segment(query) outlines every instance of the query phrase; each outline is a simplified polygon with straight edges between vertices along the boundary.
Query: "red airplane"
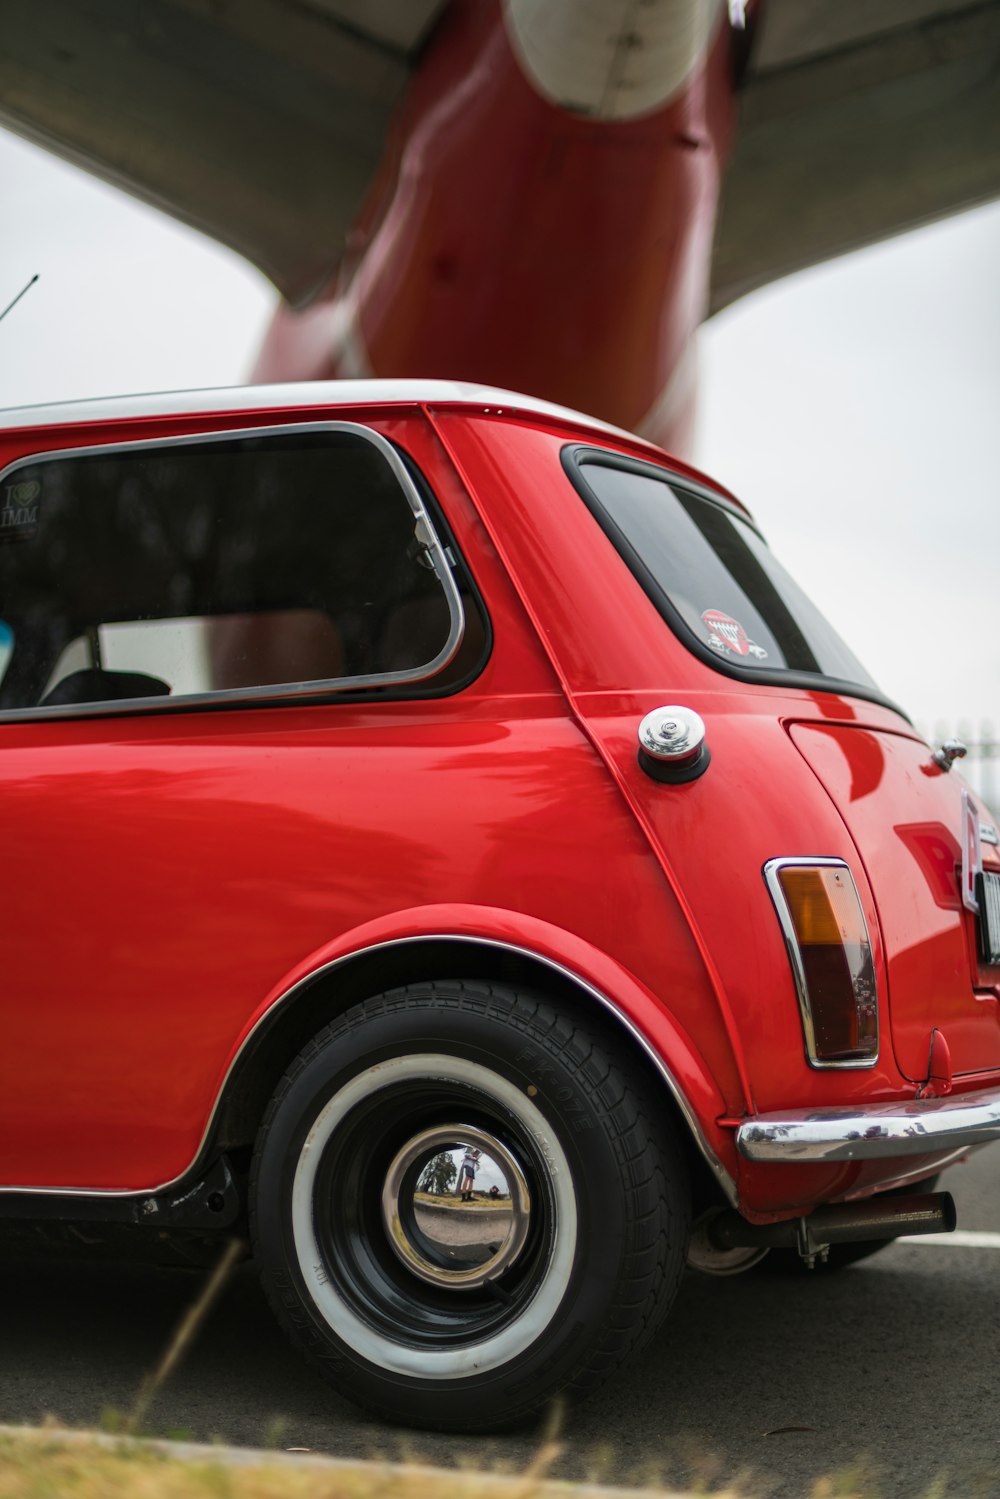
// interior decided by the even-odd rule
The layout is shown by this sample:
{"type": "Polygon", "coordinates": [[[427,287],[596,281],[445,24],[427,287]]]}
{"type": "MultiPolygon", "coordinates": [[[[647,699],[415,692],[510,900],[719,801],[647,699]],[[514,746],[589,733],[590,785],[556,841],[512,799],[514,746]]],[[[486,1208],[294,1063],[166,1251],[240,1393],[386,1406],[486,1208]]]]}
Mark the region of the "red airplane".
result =
{"type": "Polygon", "coordinates": [[[684,454],[689,449],[695,387],[693,334],[706,313],[778,275],[1000,193],[1000,4],[934,0],[596,0],[143,0],[1,0],[0,120],[238,248],[285,294],[253,373],[259,381],[413,375],[457,377],[525,391],[596,414],[684,454]]]}

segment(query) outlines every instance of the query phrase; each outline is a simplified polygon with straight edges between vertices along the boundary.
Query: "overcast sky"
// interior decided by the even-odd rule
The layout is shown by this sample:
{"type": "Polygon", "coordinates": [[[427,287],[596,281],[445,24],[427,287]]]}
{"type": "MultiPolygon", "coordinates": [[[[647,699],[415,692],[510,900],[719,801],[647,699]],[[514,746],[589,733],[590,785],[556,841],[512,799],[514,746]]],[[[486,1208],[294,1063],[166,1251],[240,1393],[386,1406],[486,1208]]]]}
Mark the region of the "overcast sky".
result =
{"type": "Polygon", "coordinates": [[[748,502],[778,552],[888,693],[929,729],[937,719],[1000,719],[1000,511],[996,482],[1000,466],[1000,205],[993,204],[774,284],[725,312],[701,330],[702,398],[698,461],[748,502]]]}
{"type": "MultiPolygon", "coordinates": [[[[707,323],[701,334],[701,415],[696,460],[750,504],[776,552],[816,599],[885,690],[929,730],[938,722],[1000,720],[1000,509],[995,488],[1000,462],[1000,205],[992,205],[773,285],[707,323]]],[[[6,231],[0,244],[0,308],[37,271],[42,279],[0,325],[0,406],[127,392],[240,383],[274,305],[269,285],[236,256],[16,138],[0,134],[0,179],[6,231]]]]}

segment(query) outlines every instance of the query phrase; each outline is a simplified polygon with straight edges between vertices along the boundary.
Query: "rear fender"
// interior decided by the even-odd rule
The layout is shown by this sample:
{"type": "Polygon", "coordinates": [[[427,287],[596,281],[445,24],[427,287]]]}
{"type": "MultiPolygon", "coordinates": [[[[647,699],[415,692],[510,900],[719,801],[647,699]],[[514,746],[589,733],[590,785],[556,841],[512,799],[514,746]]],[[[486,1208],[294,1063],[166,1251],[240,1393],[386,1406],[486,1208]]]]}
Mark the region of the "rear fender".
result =
{"type": "Polygon", "coordinates": [[[309,956],[275,986],[249,1020],[226,1062],[199,1162],[212,1150],[247,1141],[280,1074],[312,1033],[365,996],[402,984],[435,977],[526,977],[535,984],[576,995],[612,1020],[664,1083],[697,1148],[728,1199],[734,1202],[737,1162],[731,1132],[715,1123],[726,1111],[724,1101],[694,1043],[661,1002],[621,964],[576,935],[520,913],[494,908],[438,905],[394,913],[346,933],[309,956]]]}

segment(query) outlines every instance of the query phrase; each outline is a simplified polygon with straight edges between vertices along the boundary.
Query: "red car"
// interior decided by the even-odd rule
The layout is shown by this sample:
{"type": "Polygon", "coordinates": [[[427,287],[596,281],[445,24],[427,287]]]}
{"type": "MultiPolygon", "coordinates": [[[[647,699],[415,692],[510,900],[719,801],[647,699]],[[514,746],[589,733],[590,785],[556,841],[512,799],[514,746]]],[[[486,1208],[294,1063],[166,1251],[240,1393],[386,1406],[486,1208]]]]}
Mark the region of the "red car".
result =
{"type": "Polygon", "coordinates": [[[276,1315],[327,1376],[364,1405],[405,1422],[483,1430],[600,1381],[656,1329],[689,1259],[704,1270],[843,1263],[902,1233],[951,1227],[953,1207],[925,1183],[970,1147],[1000,1135],[1000,863],[997,826],[949,767],[960,746],[930,750],[774,559],[744,508],[714,483],[635,438],[543,403],[474,387],[427,382],[268,387],[8,412],[0,437],[0,755],[5,862],[0,1170],[3,1216],[197,1239],[246,1233],[276,1315]]]}

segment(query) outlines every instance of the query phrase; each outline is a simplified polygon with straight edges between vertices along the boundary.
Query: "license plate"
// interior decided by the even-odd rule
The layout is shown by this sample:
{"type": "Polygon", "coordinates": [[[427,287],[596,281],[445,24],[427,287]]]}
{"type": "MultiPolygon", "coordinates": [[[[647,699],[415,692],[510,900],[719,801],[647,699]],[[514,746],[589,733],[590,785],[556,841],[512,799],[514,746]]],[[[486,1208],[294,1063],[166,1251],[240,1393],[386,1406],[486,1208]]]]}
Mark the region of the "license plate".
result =
{"type": "Polygon", "coordinates": [[[978,922],[981,956],[983,962],[989,965],[1000,964],[1000,874],[985,870],[977,876],[976,882],[979,911],[978,922]]]}

